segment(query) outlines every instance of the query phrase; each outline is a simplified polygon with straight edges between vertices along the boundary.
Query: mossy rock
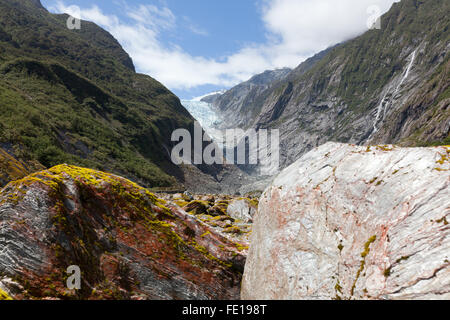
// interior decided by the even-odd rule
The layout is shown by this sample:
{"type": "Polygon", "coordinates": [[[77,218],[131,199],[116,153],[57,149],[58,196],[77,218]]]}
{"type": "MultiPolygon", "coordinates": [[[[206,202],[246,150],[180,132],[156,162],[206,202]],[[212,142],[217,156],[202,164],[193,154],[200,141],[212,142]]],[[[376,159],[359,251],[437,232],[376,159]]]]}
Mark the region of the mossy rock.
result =
{"type": "Polygon", "coordinates": [[[188,192],[183,192],[185,193],[181,194],[182,199],[188,202],[190,202],[194,200],[194,197],[188,192]]]}
{"type": "Polygon", "coordinates": [[[255,208],[256,209],[258,208],[259,204],[259,198],[249,198],[242,197],[237,199],[238,200],[245,200],[249,205],[250,206],[255,208]]]}
{"type": "Polygon", "coordinates": [[[226,214],[226,209],[224,206],[218,205],[213,205],[215,206],[211,207],[207,210],[208,214],[214,217],[223,216],[227,215],[226,214]]]}
{"type": "Polygon", "coordinates": [[[212,221],[216,221],[216,222],[220,221],[224,221],[228,220],[232,222],[235,222],[235,219],[227,215],[220,215],[222,216],[217,216],[212,219],[212,221]]]}
{"type": "Polygon", "coordinates": [[[204,200],[206,201],[212,206],[214,206],[216,200],[214,196],[212,195],[208,197],[204,200]]]}
{"type": "MultiPolygon", "coordinates": [[[[171,205],[146,189],[122,177],[90,169],[66,165],[60,165],[10,183],[2,191],[0,202],[4,201],[13,212],[12,219],[27,235],[25,244],[39,242],[33,252],[39,252],[43,246],[53,269],[41,271],[45,276],[37,277],[31,272],[25,272],[18,282],[26,289],[14,295],[15,299],[59,298],[64,299],[129,299],[137,292],[141,292],[147,300],[155,289],[165,285],[176,273],[178,286],[196,287],[199,292],[208,292],[209,288],[218,288],[217,292],[205,293],[212,299],[228,299],[238,297],[238,288],[232,290],[228,296],[223,293],[220,285],[225,278],[232,287],[240,283],[241,273],[231,268],[238,251],[228,237],[224,237],[199,221],[214,219],[206,214],[195,215],[195,219],[186,219],[186,214],[178,210],[171,211],[165,205],[171,205]],[[72,297],[67,295],[63,276],[68,265],[77,265],[82,270],[89,270],[83,277],[86,285],[72,297]],[[46,214],[53,227],[44,229],[43,239],[56,239],[50,243],[28,235],[28,228],[39,227],[37,223],[15,218],[31,211],[33,217],[46,214]],[[154,272],[161,277],[144,286],[140,283],[147,280],[137,277],[137,272],[154,272]],[[41,197],[48,206],[34,207],[35,197],[41,197]],[[227,250],[213,250],[219,244],[223,245],[227,250]],[[148,257],[143,265],[139,263],[143,256],[148,257]],[[28,196],[24,197],[23,190],[28,190],[28,196]],[[170,265],[170,270],[160,266],[170,265]],[[56,282],[53,275],[62,280],[56,282]]],[[[206,203],[202,201],[191,201],[194,211],[206,210],[206,203]]],[[[0,300],[10,299],[9,295],[0,290],[0,300]]],[[[42,237],[40,232],[32,232],[37,236],[42,237]]],[[[177,296],[173,298],[186,298],[189,296],[177,296]]],[[[232,227],[231,223],[226,223],[227,227],[232,227]]],[[[21,255],[17,250],[15,256],[21,255]]]]}
{"type": "Polygon", "coordinates": [[[184,207],[190,202],[188,202],[184,200],[175,200],[174,203],[178,205],[180,207],[184,207]]]}
{"type": "Polygon", "coordinates": [[[196,215],[203,214],[208,214],[208,208],[210,207],[209,203],[205,201],[195,200],[190,202],[185,206],[183,208],[186,212],[191,213],[196,215]]]}
{"type": "Polygon", "coordinates": [[[243,233],[241,229],[239,227],[235,226],[231,226],[231,227],[226,228],[222,231],[225,233],[235,234],[239,234],[243,233]]]}
{"type": "Polygon", "coordinates": [[[0,288],[0,301],[3,300],[13,300],[7,293],[0,288]]]}

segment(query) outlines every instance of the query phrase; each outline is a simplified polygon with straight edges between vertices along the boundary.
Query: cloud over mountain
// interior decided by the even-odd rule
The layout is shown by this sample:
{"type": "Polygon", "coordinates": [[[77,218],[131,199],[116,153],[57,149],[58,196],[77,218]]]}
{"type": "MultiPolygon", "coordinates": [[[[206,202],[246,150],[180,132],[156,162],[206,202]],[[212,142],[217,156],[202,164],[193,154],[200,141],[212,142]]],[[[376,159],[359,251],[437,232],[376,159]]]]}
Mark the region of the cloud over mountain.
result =
{"type": "Polygon", "coordinates": [[[59,1],[48,9],[54,12],[63,12],[95,22],[113,34],[130,55],[139,71],[153,76],[172,89],[180,89],[184,90],[208,84],[226,87],[234,85],[249,78],[253,75],[268,69],[274,69],[284,67],[295,67],[307,57],[334,44],[351,38],[367,30],[367,22],[376,15],[386,12],[395,0],[265,0],[260,6],[261,17],[266,31],[265,42],[246,44],[237,51],[224,57],[207,57],[191,54],[184,48],[174,43],[169,43],[163,39],[162,32],[173,28],[179,23],[196,34],[206,36],[209,31],[193,23],[186,17],[178,17],[163,3],[147,5],[130,6],[122,3],[124,15],[120,16],[105,13],[96,5],[86,8],[78,8],[59,1]]]}

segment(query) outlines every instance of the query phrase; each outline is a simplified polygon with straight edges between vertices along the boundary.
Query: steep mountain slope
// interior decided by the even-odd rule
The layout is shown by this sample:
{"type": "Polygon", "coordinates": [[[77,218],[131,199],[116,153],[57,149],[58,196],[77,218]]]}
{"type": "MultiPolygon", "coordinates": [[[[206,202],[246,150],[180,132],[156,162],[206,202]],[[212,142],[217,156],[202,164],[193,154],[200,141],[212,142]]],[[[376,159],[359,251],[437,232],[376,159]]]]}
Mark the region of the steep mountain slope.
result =
{"type": "Polygon", "coordinates": [[[29,163],[27,164],[23,162],[18,160],[5,150],[0,148],[0,186],[6,185],[10,181],[19,179],[37,170],[42,167],[37,163],[29,163]]]}
{"type": "MultiPolygon", "coordinates": [[[[358,37],[329,49],[306,61],[284,78],[271,84],[268,88],[252,98],[253,103],[243,103],[228,108],[246,111],[244,118],[249,122],[240,124],[245,128],[280,128],[282,161],[284,167],[312,148],[328,141],[334,141],[360,144],[373,143],[393,143],[410,146],[437,144],[448,144],[450,127],[449,64],[450,35],[448,13],[450,9],[450,2],[443,0],[424,1],[412,0],[404,0],[394,4],[388,13],[382,16],[382,30],[370,30],[358,37]]],[[[236,118],[229,123],[238,123],[236,118]]]]}
{"type": "Polygon", "coordinates": [[[247,126],[255,116],[259,110],[253,106],[261,105],[262,101],[261,93],[265,92],[269,86],[273,85],[273,83],[282,79],[292,70],[285,67],[285,69],[273,70],[268,70],[261,74],[253,76],[250,80],[240,84],[224,93],[219,96],[217,96],[212,100],[213,106],[220,111],[221,120],[216,127],[219,129],[232,128],[246,128],[247,126]]]}
{"type": "Polygon", "coordinates": [[[116,172],[147,186],[169,186],[177,183],[174,176],[183,181],[182,170],[171,163],[169,151],[172,145],[170,137],[173,130],[179,128],[193,128],[193,119],[180,103],[179,99],[157,81],[145,75],[136,73],[131,59],[112,36],[95,24],[84,21],[80,30],[69,30],[66,25],[68,15],[53,15],[47,12],[37,0],[0,0],[0,115],[0,147],[13,146],[14,156],[25,163],[36,161],[47,167],[62,163],[69,163],[116,172]]]}

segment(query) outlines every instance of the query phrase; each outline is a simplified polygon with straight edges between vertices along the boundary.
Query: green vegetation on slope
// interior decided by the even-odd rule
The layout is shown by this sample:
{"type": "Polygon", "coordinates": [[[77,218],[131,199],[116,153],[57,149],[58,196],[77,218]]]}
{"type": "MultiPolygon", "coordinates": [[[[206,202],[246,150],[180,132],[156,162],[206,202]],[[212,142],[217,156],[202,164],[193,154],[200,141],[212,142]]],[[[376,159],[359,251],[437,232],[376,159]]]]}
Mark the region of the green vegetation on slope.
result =
{"type": "Polygon", "coordinates": [[[180,169],[171,163],[167,150],[171,147],[170,135],[175,128],[192,128],[193,119],[181,105],[179,99],[157,81],[147,76],[135,73],[131,59],[111,35],[94,24],[83,21],[81,30],[69,30],[66,26],[67,15],[53,15],[35,5],[32,1],[0,0],[0,146],[12,145],[16,157],[26,162],[36,160],[48,167],[63,163],[86,166],[119,173],[148,186],[169,186],[177,183],[174,177],[183,179],[180,169]]]}
{"type": "Polygon", "coordinates": [[[382,30],[371,30],[356,38],[335,47],[309,71],[299,75],[304,79],[310,79],[313,83],[314,97],[318,97],[324,91],[335,91],[352,110],[358,112],[366,112],[368,108],[373,108],[373,98],[377,96],[376,103],[378,99],[378,95],[391,78],[404,70],[405,66],[408,62],[404,53],[412,51],[422,38],[428,43],[427,48],[432,48],[436,51],[426,53],[429,57],[428,64],[432,65],[436,59],[434,55],[443,52],[442,48],[450,42],[450,34],[448,30],[450,23],[447,17],[447,13],[450,8],[448,2],[440,0],[427,2],[412,0],[405,0],[400,3],[394,3],[390,11],[382,17],[382,30]],[[339,82],[335,84],[330,82],[330,76],[343,66],[339,82]]]}

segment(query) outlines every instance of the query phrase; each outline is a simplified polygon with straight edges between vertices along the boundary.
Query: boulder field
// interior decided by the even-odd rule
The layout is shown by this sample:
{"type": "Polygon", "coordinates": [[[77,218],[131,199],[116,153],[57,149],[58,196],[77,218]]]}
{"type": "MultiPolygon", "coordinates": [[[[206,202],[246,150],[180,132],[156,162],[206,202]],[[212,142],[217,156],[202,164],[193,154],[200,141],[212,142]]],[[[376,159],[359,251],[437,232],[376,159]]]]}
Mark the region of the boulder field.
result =
{"type": "MultiPolygon", "coordinates": [[[[239,240],[242,234],[222,232],[233,226],[234,219],[221,227],[203,222],[194,214],[188,213],[175,203],[161,198],[128,180],[111,174],[67,165],[60,165],[9,183],[0,193],[0,299],[214,299],[239,299],[240,285],[248,243],[239,240]],[[81,289],[77,291],[66,286],[68,277],[67,268],[75,265],[81,269],[81,289]]],[[[226,210],[218,216],[217,222],[226,220],[226,210]]],[[[205,212],[204,217],[212,217],[205,212]]]]}
{"type": "Polygon", "coordinates": [[[154,193],[122,177],[98,171],[67,165],[60,165],[11,182],[0,190],[0,299],[277,299],[450,299],[450,228],[448,223],[450,211],[450,147],[404,148],[388,145],[366,147],[334,143],[328,143],[311,151],[279,174],[259,199],[255,197],[154,193]],[[69,266],[78,266],[81,271],[81,290],[69,289],[67,283],[69,266]]]}
{"type": "Polygon", "coordinates": [[[245,299],[450,299],[450,178],[449,147],[415,148],[400,148],[393,146],[376,146],[366,147],[332,143],[327,143],[308,153],[281,173],[266,190],[260,200],[258,213],[254,220],[253,231],[243,279],[241,297],[245,299]]]}

